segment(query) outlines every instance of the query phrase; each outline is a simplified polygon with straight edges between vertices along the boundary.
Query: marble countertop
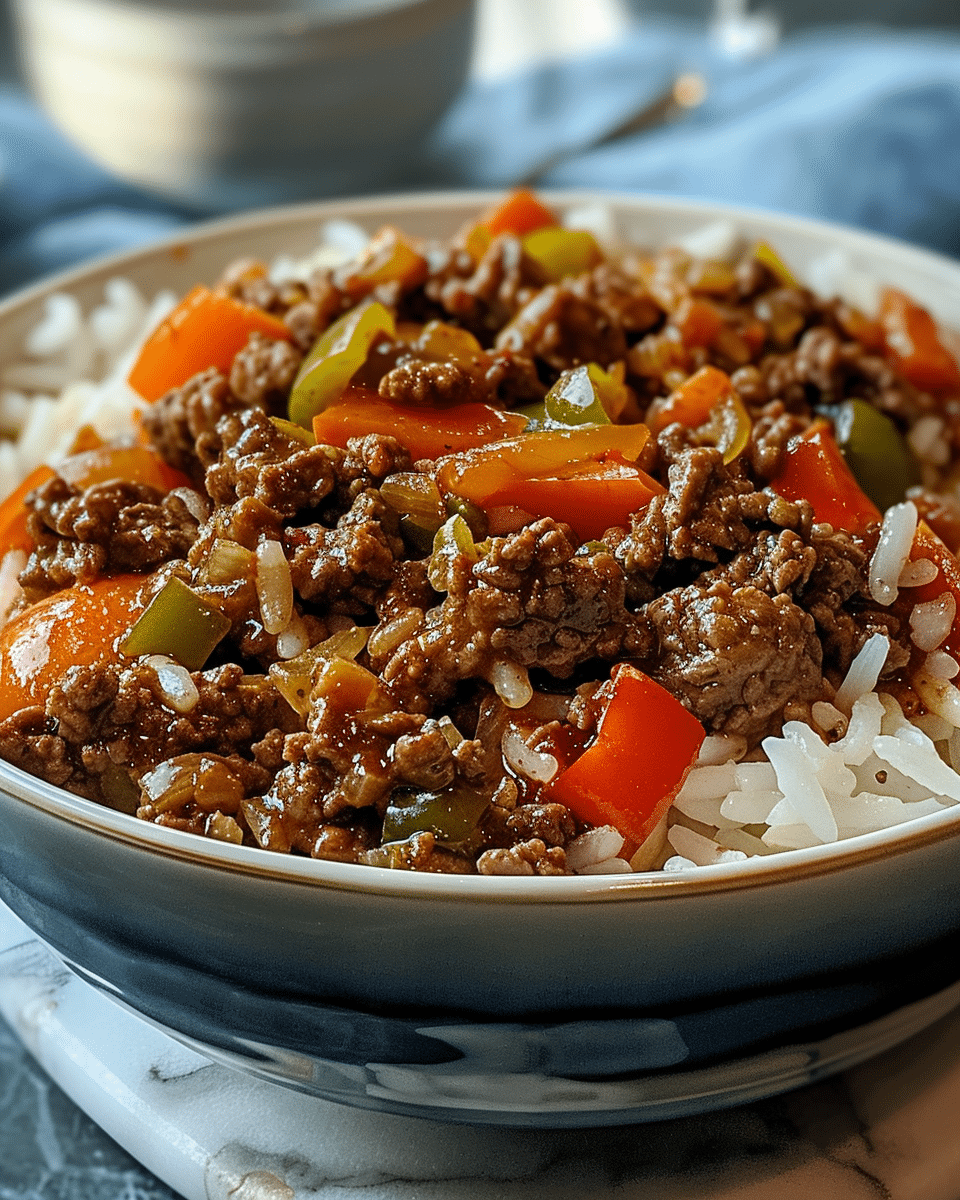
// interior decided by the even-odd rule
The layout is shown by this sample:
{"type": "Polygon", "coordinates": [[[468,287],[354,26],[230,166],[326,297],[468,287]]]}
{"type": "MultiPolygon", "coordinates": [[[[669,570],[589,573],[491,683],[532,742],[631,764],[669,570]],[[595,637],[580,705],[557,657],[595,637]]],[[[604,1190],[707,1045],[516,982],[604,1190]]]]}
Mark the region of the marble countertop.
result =
{"type": "Polygon", "coordinates": [[[960,1009],[884,1055],[835,1078],[768,1101],[701,1117],[624,1128],[572,1131],[501,1130],[455,1126],[340,1107],[216,1066],[138,1019],[65,969],[8,910],[0,910],[0,1072],[0,1200],[250,1200],[416,1200],[712,1200],[806,1200],[818,1194],[833,1200],[955,1200],[960,1193],[960,1009]]]}

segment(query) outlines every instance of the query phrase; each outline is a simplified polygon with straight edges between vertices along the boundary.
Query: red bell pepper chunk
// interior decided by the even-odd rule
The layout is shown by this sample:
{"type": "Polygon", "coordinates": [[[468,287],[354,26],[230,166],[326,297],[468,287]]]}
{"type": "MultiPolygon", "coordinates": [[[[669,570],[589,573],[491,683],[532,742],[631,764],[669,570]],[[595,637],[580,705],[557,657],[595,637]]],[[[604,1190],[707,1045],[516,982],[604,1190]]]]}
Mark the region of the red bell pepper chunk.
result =
{"type": "Polygon", "coordinates": [[[881,512],[862,490],[842,455],[827,421],[816,421],[802,434],[789,442],[782,470],[770,486],[777,494],[791,501],[809,500],[813,507],[815,519],[851,533],[862,533],[872,524],[881,520],[881,512]]]}
{"type": "Polygon", "coordinates": [[[881,293],[879,318],[888,357],[909,382],[922,389],[932,391],[960,392],[960,367],[954,357],[940,340],[936,324],[929,312],[898,290],[887,287],[881,293]]]}
{"type": "Polygon", "coordinates": [[[153,402],[173,388],[180,386],[200,371],[215,367],[228,374],[236,353],[245,346],[251,332],[259,332],[275,340],[292,340],[292,333],[282,321],[254,305],[246,304],[221,291],[216,291],[199,284],[181,302],[147,340],[128,377],[131,387],[148,401],[153,402]]]}
{"type": "Polygon", "coordinates": [[[933,562],[940,569],[937,577],[927,584],[902,590],[900,595],[908,600],[910,605],[935,600],[946,591],[951,591],[957,602],[957,612],[950,632],[940,648],[955,658],[960,654],[960,563],[957,558],[934,532],[926,522],[921,520],[918,525],[910,555],[911,561],[925,558],[933,562]]]}
{"type": "Polygon", "coordinates": [[[612,825],[637,847],[648,837],[675,798],[698,755],[705,736],[703,725],[669,692],[636,668],[624,663],[613,676],[611,696],[599,724],[595,741],[548,785],[544,795],[567,806],[579,820],[593,826],[612,825]]]}
{"type": "Polygon", "coordinates": [[[348,439],[372,433],[388,434],[397,438],[410,452],[414,460],[439,458],[496,442],[521,432],[528,422],[526,417],[481,403],[470,403],[435,409],[402,407],[380,398],[377,392],[353,385],[340,398],[313,418],[313,431],[318,443],[345,448],[348,439]]]}
{"type": "Polygon", "coordinates": [[[58,679],[72,666],[86,666],[101,661],[116,662],[119,656],[118,643],[143,611],[146,578],[142,575],[125,574],[99,578],[91,584],[76,584],[30,605],[5,625],[0,633],[0,720],[4,720],[20,709],[43,704],[58,679]]]}

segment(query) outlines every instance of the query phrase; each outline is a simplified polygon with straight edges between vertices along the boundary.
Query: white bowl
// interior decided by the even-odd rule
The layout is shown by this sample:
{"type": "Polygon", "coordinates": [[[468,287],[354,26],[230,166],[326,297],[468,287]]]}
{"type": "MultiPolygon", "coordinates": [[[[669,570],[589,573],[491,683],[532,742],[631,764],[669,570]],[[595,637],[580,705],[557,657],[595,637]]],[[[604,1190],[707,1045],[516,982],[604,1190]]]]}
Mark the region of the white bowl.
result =
{"type": "MultiPolygon", "coordinates": [[[[75,797],[0,762],[0,897],[86,979],[211,1056],[299,1089],[351,1104],[462,1121],[538,1126],[591,1125],[658,1119],[757,1099],[843,1068],[904,1039],[958,1003],[960,806],[898,827],[820,847],[678,873],[550,878],[421,875],[268,853],[161,828],[75,797]]],[[[70,272],[0,304],[0,361],[14,357],[50,292],[66,288],[90,308],[111,276],[123,272],[148,292],[211,279],[236,256],[307,252],[327,217],[349,217],[372,231],[387,221],[419,234],[448,235],[492,200],[488,194],[388,198],[278,210],[195,228],[175,241],[70,272]]],[[[624,233],[639,244],[661,245],[718,220],[773,243],[795,268],[839,250],[858,285],[890,280],[960,324],[960,264],[884,239],[811,222],[660,199],[613,197],[607,203],[624,233]]],[[[596,197],[547,195],[558,205],[581,204],[596,197]]]]}
{"type": "Polygon", "coordinates": [[[37,98],[69,136],[103,166],[125,178],[178,200],[222,210],[382,187],[456,96],[466,77],[473,42],[474,0],[339,0],[307,5],[247,3],[166,4],[119,0],[13,0],[24,67],[37,98]]]}

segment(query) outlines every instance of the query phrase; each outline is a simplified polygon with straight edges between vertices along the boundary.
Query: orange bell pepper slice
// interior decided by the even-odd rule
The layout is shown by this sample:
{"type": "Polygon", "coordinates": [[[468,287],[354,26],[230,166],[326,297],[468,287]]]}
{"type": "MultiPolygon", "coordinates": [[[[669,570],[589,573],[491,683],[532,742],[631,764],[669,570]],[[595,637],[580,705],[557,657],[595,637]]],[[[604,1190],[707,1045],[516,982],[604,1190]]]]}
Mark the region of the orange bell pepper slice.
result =
{"type": "Polygon", "coordinates": [[[570,524],[581,541],[599,538],[608,527],[628,524],[631,514],[645,507],[652,497],[665,490],[658,482],[634,464],[649,436],[647,426],[639,425],[589,425],[525,434],[441,461],[437,479],[441,490],[474,502],[489,513],[507,509],[523,511],[529,518],[550,517],[570,524]]]}
{"type": "Polygon", "coordinates": [[[193,487],[188,477],[166,463],[153,450],[141,445],[125,446],[107,444],[70,455],[57,465],[56,473],[77,488],[85,488],[114,479],[149,485],[163,492],[168,492],[178,487],[193,487]]]}
{"type": "Polygon", "coordinates": [[[629,462],[636,462],[651,433],[645,424],[601,425],[597,424],[527,433],[446,459],[439,465],[438,480],[441,489],[482,504],[506,487],[511,487],[518,479],[553,477],[577,463],[598,462],[613,455],[629,462]]]}
{"type": "Polygon", "coordinates": [[[0,505],[0,557],[15,548],[28,553],[34,548],[34,542],[27,531],[26,524],[29,511],[24,502],[26,496],[53,476],[53,470],[45,465],[39,465],[23,481],[0,505]]]}
{"type": "Polygon", "coordinates": [[[960,392],[960,365],[940,340],[936,324],[929,312],[898,290],[888,287],[881,292],[879,320],[883,333],[887,356],[907,380],[919,388],[930,391],[960,392]]]}
{"type": "Polygon", "coordinates": [[[688,378],[664,400],[654,402],[647,416],[647,421],[652,433],[657,434],[671,424],[677,422],[689,428],[698,428],[709,420],[712,409],[721,399],[734,391],[730,378],[724,371],[710,365],[705,365],[688,378]]]}
{"type": "Polygon", "coordinates": [[[351,385],[340,398],[313,418],[313,432],[318,443],[346,448],[348,439],[372,433],[388,434],[397,438],[409,451],[414,460],[439,458],[496,442],[522,432],[528,423],[526,417],[481,403],[468,403],[440,409],[407,408],[382,399],[375,391],[351,385]]]}
{"type": "Polygon", "coordinates": [[[708,300],[696,297],[686,297],[671,314],[670,323],[679,330],[684,346],[691,347],[709,348],[725,324],[723,315],[714,303],[708,300]]]}
{"type": "Polygon", "coordinates": [[[282,321],[261,309],[235,299],[225,292],[197,285],[180,303],[147,340],[128,377],[131,387],[147,401],[153,402],[173,388],[181,386],[200,371],[215,367],[228,374],[235,356],[246,344],[250,333],[259,332],[275,340],[292,340],[292,333],[282,321]]]}
{"type": "Polygon", "coordinates": [[[143,610],[145,577],[141,575],[121,575],[100,579],[89,585],[79,584],[48,597],[32,605],[6,625],[0,634],[0,721],[23,708],[43,704],[51,688],[69,667],[90,665],[99,661],[119,660],[118,643],[143,610]]]}
{"type": "Polygon", "coordinates": [[[513,191],[496,207],[483,218],[480,223],[492,237],[502,234],[513,234],[521,237],[541,228],[559,225],[556,214],[548,207],[530,190],[522,188],[513,191]]]}
{"type": "Polygon", "coordinates": [[[629,525],[631,515],[645,507],[653,497],[665,490],[657,481],[631,464],[612,460],[571,465],[568,472],[554,477],[540,477],[517,480],[513,486],[504,487],[491,496],[484,507],[495,509],[510,507],[521,510],[531,518],[548,517],[570,524],[580,541],[600,539],[606,530],[614,526],[629,525]]]}
{"type": "Polygon", "coordinates": [[[672,803],[697,758],[706,733],[701,723],[669,692],[637,668],[624,663],[613,674],[610,699],[602,715],[594,742],[570,765],[545,786],[543,798],[565,804],[579,820],[593,826],[612,825],[637,847],[644,842],[672,803]]]}
{"type": "Polygon", "coordinates": [[[803,433],[789,442],[782,471],[769,486],[779,495],[791,501],[808,500],[812,504],[816,520],[855,534],[863,533],[870,525],[882,520],[880,511],[861,489],[838,447],[829,424],[824,421],[816,421],[803,433]]]}

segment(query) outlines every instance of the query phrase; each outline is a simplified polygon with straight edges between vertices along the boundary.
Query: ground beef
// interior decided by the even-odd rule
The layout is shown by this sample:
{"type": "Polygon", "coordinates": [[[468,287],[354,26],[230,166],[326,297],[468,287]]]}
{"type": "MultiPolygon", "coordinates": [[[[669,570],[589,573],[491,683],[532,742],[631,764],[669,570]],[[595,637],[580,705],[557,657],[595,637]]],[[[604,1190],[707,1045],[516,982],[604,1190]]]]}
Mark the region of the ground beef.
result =
{"type": "Polygon", "coordinates": [[[467,371],[455,363],[426,361],[411,358],[402,361],[382,378],[379,385],[379,395],[392,403],[408,407],[442,407],[469,402],[473,389],[473,379],[467,371]]]}
{"type": "MultiPolygon", "coordinates": [[[[45,698],[0,722],[0,755],[40,777],[158,824],[281,852],[418,871],[535,875],[567,873],[566,850],[586,826],[517,763],[517,738],[564,769],[598,737],[621,663],[647,672],[713,732],[740,736],[751,754],[788,719],[810,720],[816,700],[829,700],[869,634],[881,630],[891,642],[883,685],[919,712],[910,681],[922,657],[909,638],[910,598],[880,607],[867,586],[877,527],[849,534],[815,522],[811,503],[786,501],[775,491],[793,438],[855,396],[890,416],[910,443],[946,435],[922,464],[921,513],[955,545],[960,513],[937,493],[960,447],[960,397],[931,395],[902,378],[878,331],[839,302],[823,303],[748,253],[740,263],[703,263],[684,250],[606,255],[580,273],[553,280],[516,235],[487,236],[480,225],[444,246],[406,245],[407,271],[385,282],[370,255],[300,281],[274,282],[262,263],[237,263],[221,282],[229,294],[284,321],[291,339],[252,334],[228,369],[204,371],[143,409],[143,426],[160,457],[194,485],[165,494],[140,483],[110,479],[83,489],[54,476],[27,500],[32,547],[15,607],[107,573],[140,572],[151,595],[174,575],[229,624],[194,681],[200,698],[186,713],[173,710],[148,656],[70,667],[45,698]],[[515,503],[446,494],[447,474],[387,434],[372,433],[327,446],[283,420],[303,357],[342,314],[372,300],[389,308],[396,332],[380,331],[351,382],[429,421],[431,411],[475,403],[518,409],[542,422],[544,397],[562,374],[588,362],[611,371],[616,383],[600,397],[615,422],[648,419],[655,430],[636,462],[663,490],[636,512],[621,511],[596,542],[554,518],[529,519],[515,503]],[[748,444],[736,455],[712,421],[657,425],[663,412],[684,412],[676,393],[703,364],[726,371],[751,423],[748,444]],[[290,571],[290,622],[276,632],[263,573],[265,542],[281,546],[290,571]],[[411,475],[425,488],[422,512],[399,512],[411,475]],[[399,823],[417,815],[430,826],[391,843],[399,823]],[[443,522],[455,511],[471,534],[454,540],[443,522]],[[442,805],[473,823],[442,830],[442,805]]],[[[387,262],[400,237],[388,231],[374,249],[387,262]]],[[[550,423],[526,447],[536,477],[538,437],[552,438],[550,423]]],[[[628,467],[610,450],[601,460],[612,476],[628,467]]]]}
{"type": "Polygon", "coordinates": [[[794,350],[783,354],[767,356],[761,364],[766,390],[771,397],[780,398],[790,409],[803,411],[807,406],[832,404],[850,397],[867,399],[905,425],[913,424],[924,413],[938,410],[937,402],[928,394],[919,391],[898,375],[886,360],[865,350],[860,343],[845,339],[829,326],[817,326],[805,332],[794,350]]]}
{"type": "Polygon", "coordinates": [[[291,307],[304,300],[306,290],[303,284],[293,279],[276,282],[270,278],[266,263],[251,259],[240,259],[230,265],[221,277],[220,285],[229,294],[241,302],[282,317],[291,307]]]}
{"type": "Polygon", "coordinates": [[[549,846],[564,846],[576,836],[578,827],[576,819],[566,806],[556,803],[533,803],[520,805],[512,811],[506,819],[505,826],[511,835],[524,841],[537,838],[549,846]]]}
{"type": "Polygon", "coordinates": [[[189,476],[195,483],[203,484],[204,468],[196,452],[197,439],[204,434],[212,434],[220,418],[227,412],[242,406],[241,402],[234,396],[224,375],[214,367],[193,377],[181,387],[173,389],[141,411],[143,424],[152,444],[164,461],[189,476]]]}
{"type": "Polygon", "coordinates": [[[58,734],[56,721],[48,718],[43,708],[37,706],[21,709],[0,723],[0,756],[17,767],[56,786],[63,787],[88,798],[100,799],[94,780],[87,779],[82,770],[77,771],[71,759],[67,744],[58,734]]]}
{"type": "Polygon", "coordinates": [[[565,852],[559,847],[548,848],[542,840],[535,838],[504,849],[492,849],[484,851],[477,861],[477,872],[486,875],[560,875],[566,873],[565,852]]]}
{"type": "Polygon", "coordinates": [[[822,692],[822,652],[813,618],[784,594],[771,597],[754,586],[735,587],[719,580],[707,586],[697,584],[669,591],[646,605],[643,612],[657,636],[658,650],[650,675],[681,700],[710,732],[744,735],[751,743],[772,728],[787,699],[815,700],[822,692]]]}
{"type": "MultiPolygon", "coordinates": [[[[218,423],[215,434],[218,455],[206,469],[206,490],[217,504],[230,505],[242,498],[254,497],[281,517],[294,517],[302,510],[316,509],[330,495],[337,483],[336,467],[343,457],[325,446],[309,446],[279,429],[262,410],[253,409],[226,414],[218,423]]],[[[204,458],[209,459],[215,444],[212,438],[206,440],[203,448],[204,458]]]]}
{"type": "Polygon", "coordinates": [[[109,803],[111,799],[111,774],[124,774],[128,784],[162,760],[200,750],[222,756],[240,755],[253,771],[252,747],[274,731],[288,732],[294,724],[289,706],[263,678],[246,676],[238,665],[229,665],[193,674],[200,700],[189,713],[177,713],[165,704],[156,672],[142,660],[125,663],[106,662],[86,667],[71,667],[51,691],[44,709],[27,709],[0,724],[0,748],[5,757],[50,782],[109,803]]]}
{"type": "Polygon", "coordinates": [[[633,517],[630,532],[616,544],[616,556],[631,583],[631,596],[648,600],[656,589],[653,581],[662,568],[688,560],[704,565],[722,561],[726,556],[751,546],[758,525],[796,530],[809,529],[812,511],[805,502],[797,504],[785,500],[771,492],[757,490],[738,464],[725,465],[719,452],[709,447],[673,447],[665,436],[662,441],[669,462],[667,493],[654,497],[641,513],[633,517]]]}
{"type": "Polygon", "coordinates": [[[421,789],[434,791],[449,787],[454,781],[456,774],[456,764],[451,747],[438,723],[428,719],[417,731],[402,734],[393,745],[392,756],[398,782],[421,789]]]}
{"type": "Polygon", "coordinates": [[[580,295],[567,285],[555,284],[544,288],[522,308],[497,336],[496,345],[498,349],[526,354],[545,363],[556,371],[583,363],[595,362],[605,367],[625,357],[627,345],[622,327],[613,320],[608,310],[596,301],[580,295]]]}
{"type": "Polygon", "coordinates": [[[495,238],[472,272],[466,276],[462,273],[471,269],[473,260],[455,254],[446,259],[438,269],[433,272],[424,285],[424,295],[451,317],[478,336],[484,345],[489,345],[496,333],[546,282],[543,271],[524,253],[519,239],[507,235],[495,238]]]}
{"type": "Polygon", "coordinates": [[[749,444],[746,451],[753,476],[760,481],[773,481],[783,468],[784,458],[790,439],[802,432],[809,426],[809,418],[788,412],[780,400],[767,403],[755,417],[751,429],[749,444]]]}
{"type": "Polygon", "coordinates": [[[621,328],[626,337],[633,340],[659,325],[663,318],[663,310],[646,290],[638,286],[636,278],[629,276],[623,268],[615,264],[604,262],[570,283],[571,290],[582,297],[599,305],[604,311],[611,326],[621,328]]]}
{"type": "Polygon", "coordinates": [[[557,678],[568,678],[578,666],[596,658],[611,659],[622,652],[641,656],[648,647],[649,631],[625,608],[625,584],[622,572],[607,549],[577,555],[577,542],[567,526],[545,518],[508,537],[492,539],[488,552],[473,566],[464,559],[456,559],[444,601],[425,613],[422,630],[400,643],[383,668],[383,677],[409,708],[426,710],[450,697],[458,681],[473,676],[488,678],[498,662],[525,668],[538,667],[557,678]]]}
{"type": "Polygon", "coordinates": [[[539,376],[534,360],[528,355],[505,349],[498,349],[489,354],[483,380],[488,400],[508,408],[541,401],[547,389],[539,376]]]}
{"type": "Polygon", "coordinates": [[[375,490],[363,491],[333,530],[317,524],[287,530],[284,539],[290,561],[294,590],[304,600],[334,606],[339,611],[359,614],[374,605],[379,594],[389,585],[394,573],[394,563],[404,552],[404,544],[398,533],[397,514],[385,504],[375,490]]]}
{"type": "Polygon", "coordinates": [[[379,434],[369,434],[364,436],[348,439],[346,452],[336,462],[336,488],[327,523],[332,524],[341,516],[345,515],[358,498],[366,491],[376,489],[381,481],[390,475],[410,471],[413,465],[408,451],[394,436],[379,434]]]}
{"type": "Polygon", "coordinates": [[[32,512],[27,525],[36,545],[19,579],[27,598],[34,600],[76,583],[89,583],[105,574],[146,573],[171,560],[185,557],[196,538],[199,524],[198,512],[206,509],[206,501],[196,494],[187,497],[176,491],[165,495],[150,485],[118,480],[95,484],[85,489],[77,489],[56,475],[33,492],[27,502],[32,512]]]}
{"type": "Polygon", "coordinates": [[[271,339],[255,332],[250,335],[248,343],[235,357],[229,375],[229,383],[232,393],[244,404],[285,416],[287,398],[302,361],[303,354],[288,341],[271,339]]]}

